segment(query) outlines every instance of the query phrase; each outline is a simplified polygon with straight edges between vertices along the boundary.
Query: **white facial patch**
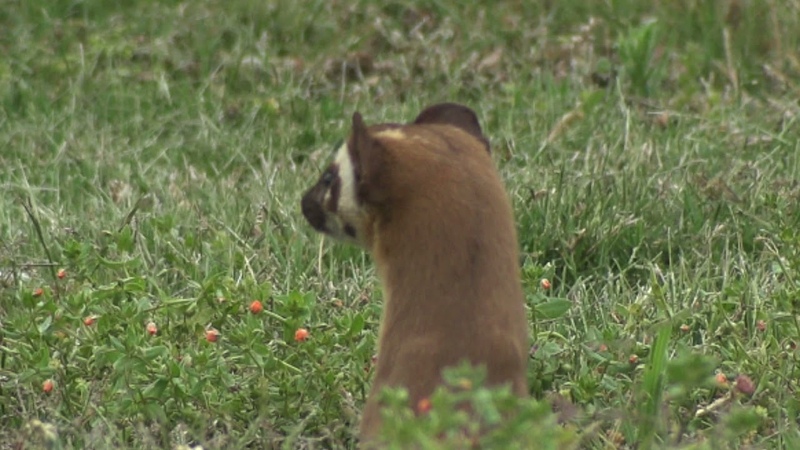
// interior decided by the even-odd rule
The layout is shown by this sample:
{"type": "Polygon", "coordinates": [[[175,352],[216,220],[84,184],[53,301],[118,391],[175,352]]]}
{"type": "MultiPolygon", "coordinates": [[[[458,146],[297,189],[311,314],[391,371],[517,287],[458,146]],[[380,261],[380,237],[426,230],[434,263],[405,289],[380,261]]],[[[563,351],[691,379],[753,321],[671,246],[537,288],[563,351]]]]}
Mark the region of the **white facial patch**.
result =
{"type": "MultiPolygon", "coordinates": [[[[330,236],[343,241],[360,244],[363,218],[363,213],[356,199],[356,185],[354,168],[346,142],[337,150],[334,162],[338,169],[337,173],[339,186],[338,199],[336,206],[336,212],[326,211],[325,218],[325,226],[330,236]]],[[[330,190],[324,195],[324,204],[329,204],[331,194],[330,190]]]]}
{"type": "Polygon", "coordinates": [[[338,210],[338,214],[351,214],[359,210],[356,198],[355,173],[346,141],[339,149],[334,160],[338,167],[338,173],[340,181],[340,188],[338,210]]]}

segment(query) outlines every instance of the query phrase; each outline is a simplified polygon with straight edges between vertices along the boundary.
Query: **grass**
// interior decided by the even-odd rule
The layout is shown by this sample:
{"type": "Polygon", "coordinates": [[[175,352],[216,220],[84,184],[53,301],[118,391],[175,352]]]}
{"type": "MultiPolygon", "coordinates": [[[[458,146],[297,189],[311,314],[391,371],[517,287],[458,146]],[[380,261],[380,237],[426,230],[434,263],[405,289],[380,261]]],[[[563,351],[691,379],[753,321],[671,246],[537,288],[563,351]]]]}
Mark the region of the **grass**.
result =
{"type": "MultiPolygon", "coordinates": [[[[369,258],[356,249],[321,241],[299,214],[299,197],[326,163],[332,144],[346,135],[349,115],[359,109],[369,122],[410,120],[424,105],[445,100],[467,103],[477,110],[514,203],[533,330],[529,377],[532,396],[554,403],[582,448],[790,448],[800,447],[800,350],[800,207],[800,103],[800,4],[795,0],[638,2],[633,0],[463,4],[446,0],[403,3],[251,1],[174,2],[29,0],[8,2],[0,14],[0,273],[0,448],[161,448],[200,443],[206,448],[351,448],[370,373],[382,298],[369,258]],[[265,306],[258,315],[247,309],[255,298],[265,306]],[[310,331],[307,341],[294,340],[298,327],[310,331]],[[210,327],[220,331],[216,343],[204,339],[210,327]]],[[[554,444],[558,427],[535,400],[518,406],[543,428],[536,442],[554,444]]],[[[393,437],[429,427],[398,412],[393,437]]],[[[528,432],[518,428],[505,442],[528,432]]]]}

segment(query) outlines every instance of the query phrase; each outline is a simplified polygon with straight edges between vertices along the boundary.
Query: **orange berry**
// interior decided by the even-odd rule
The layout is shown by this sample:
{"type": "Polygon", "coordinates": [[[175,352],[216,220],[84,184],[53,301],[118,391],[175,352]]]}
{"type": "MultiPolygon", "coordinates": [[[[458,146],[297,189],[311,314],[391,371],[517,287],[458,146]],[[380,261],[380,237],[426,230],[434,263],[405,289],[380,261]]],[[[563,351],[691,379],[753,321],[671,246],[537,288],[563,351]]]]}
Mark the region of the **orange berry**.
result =
{"type": "Polygon", "coordinates": [[[309,333],[307,329],[303,328],[300,328],[295,331],[294,339],[298,342],[302,342],[308,339],[309,335],[309,333]]]}
{"type": "Polygon", "coordinates": [[[209,328],[211,329],[206,330],[205,337],[208,342],[212,342],[212,343],[217,341],[219,336],[219,332],[215,329],[213,328],[209,328]]]}
{"type": "Polygon", "coordinates": [[[62,279],[66,277],[66,270],[62,268],[57,271],[57,277],[60,279],[62,279]]]}
{"type": "Polygon", "coordinates": [[[42,389],[45,393],[50,393],[54,388],[54,384],[52,380],[48,379],[43,382],[42,389]]]}
{"type": "Polygon", "coordinates": [[[43,295],[44,294],[44,290],[41,288],[35,288],[32,294],[35,297],[39,297],[43,295]]]}
{"type": "Polygon", "coordinates": [[[638,364],[639,360],[639,359],[638,355],[634,354],[631,354],[629,358],[629,363],[632,364],[638,364]]]}
{"type": "Polygon", "coordinates": [[[427,413],[432,407],[431,401],[427,398],[423,398],[419,400],[417,405],[417,409],[419,413],[427,413]]]}
{"type": "Polygon", "coordinates": [[[715,379],[718,384],[724,387],[727,386],[728,382],[726,375],[720,372],[716,374],[715,379]]]}
{"type": "Polygon", "coordinates": [[[89,326],[93,325],[94,324],[96,320],[96,316],[88,316],[83,319],[83,321],[84,325],[89,326]]]}
{"type": "Polygon", "coordinates": [[[158,330],[158,329],[155,323],[151,321],[146,325],[146,329],[149,335],[153,335],[157,334],[158,330]]]}
{"type": "Polygon", "coordinates": [[[547,279],[545,278],[541,280],[540,284],[542,289],[547,290],[549,290],[552,286],[551,282],[547,279]]]}
{"type": "Polygon", "coordinates": [[[263,311],[263,307],[262,303],[258,300],[253,300],[250,305],[249,308],[250,312],[254,314],[257,314],[263,311]]]}

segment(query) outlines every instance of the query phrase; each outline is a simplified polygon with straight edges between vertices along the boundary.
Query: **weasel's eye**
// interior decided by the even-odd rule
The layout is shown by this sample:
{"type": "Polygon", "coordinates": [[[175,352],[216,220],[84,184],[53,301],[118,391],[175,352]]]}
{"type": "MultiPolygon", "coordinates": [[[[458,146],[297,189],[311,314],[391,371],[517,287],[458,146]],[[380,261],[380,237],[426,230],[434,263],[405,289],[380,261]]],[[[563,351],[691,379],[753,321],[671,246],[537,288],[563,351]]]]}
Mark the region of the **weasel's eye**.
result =
{"type": "Polygon", "coordinates": [[[321,180],[322,182],[326,187],[331,185],[334,181],[335,177],[333,173],[329,171],[327,171],[323,173],[321,180]]]}

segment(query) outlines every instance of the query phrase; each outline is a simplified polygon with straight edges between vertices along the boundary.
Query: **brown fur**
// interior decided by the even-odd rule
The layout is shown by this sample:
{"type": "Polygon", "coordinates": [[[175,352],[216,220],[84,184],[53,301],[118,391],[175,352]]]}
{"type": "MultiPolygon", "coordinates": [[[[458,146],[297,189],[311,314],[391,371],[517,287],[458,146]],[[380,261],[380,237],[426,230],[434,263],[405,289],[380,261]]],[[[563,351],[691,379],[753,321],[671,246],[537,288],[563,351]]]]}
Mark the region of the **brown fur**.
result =
{"type": "MultiPolygon", "coordinates": [[[[460,105],[444,104],[424,110],[413,124],[367,127],[358,113],[354,114],[348,149],[353,166],[356,200],[363,213],[361,223],[353,224],[360,232],[357,239],[373,256],[384,291],[384,311],[380,327],[378,358],[375,377],[363,414],[360,430],[362,443],[375,438],[381,425],[377,393],[386,386],[407,388],[412,406],[427,396],[442,382],[441,370],[465,360],[486,366],[489,384],[509,383],[518,395],[527,395],[526,368],[528,344],[528,331],[518,264],[518,246],[510,202],[488,151],[488,144],[472,111],[460,105]]],[[[318,184],[303,197],[303,211],[307,218],[324,207],[314,202],[320,195],[318,184]]]]}

